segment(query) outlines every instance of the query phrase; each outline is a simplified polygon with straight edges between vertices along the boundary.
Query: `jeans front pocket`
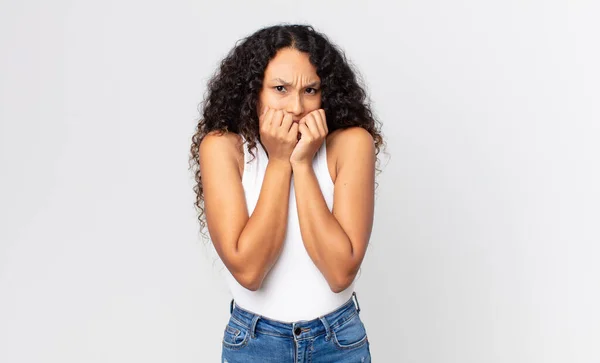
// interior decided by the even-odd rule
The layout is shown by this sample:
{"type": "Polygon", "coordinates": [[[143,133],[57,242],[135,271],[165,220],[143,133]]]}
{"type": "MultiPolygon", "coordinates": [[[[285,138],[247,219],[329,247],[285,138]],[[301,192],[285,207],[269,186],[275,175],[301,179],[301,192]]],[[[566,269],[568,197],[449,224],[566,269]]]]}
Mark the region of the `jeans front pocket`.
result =
{"type": "Polygon", "coordinates": [[[249,333],[247,329],[243,326],[231,318],[225,328],[222,341],[223,347],[236,350],[242,348],[248,344],[249,338],[249,333]]]}
{"type": "Polygon", "coordinates": [[[360,347],[367,343],[368,339],[366,329],[357,311],[347,320],[338,326],[332,328],[332,339],[336,347],[340,349],[352,349],[360,347]]]}

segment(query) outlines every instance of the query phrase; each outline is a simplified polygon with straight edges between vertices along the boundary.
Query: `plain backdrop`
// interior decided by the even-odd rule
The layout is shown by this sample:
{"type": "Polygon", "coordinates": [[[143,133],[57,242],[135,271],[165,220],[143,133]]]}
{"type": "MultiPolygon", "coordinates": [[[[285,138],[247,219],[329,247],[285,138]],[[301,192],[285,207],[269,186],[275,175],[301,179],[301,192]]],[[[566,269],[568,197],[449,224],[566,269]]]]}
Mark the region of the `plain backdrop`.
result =
{"type": "Polygon", "coordinates": [[[199,236],[187,155],[207,80],[236,41],[265,26],[280,23],[310,23],[340,46],[364,80],[388,145],[379,177],[373,235],[356,287],[375,362],[456,363],[526,363],[600,362],[600,219],[599,4],[594,1],[331,1],[11,1],[1,0],[0,19],[0,363],[151,362],[218,362],[231,299],[221,269],[199,236]]]}

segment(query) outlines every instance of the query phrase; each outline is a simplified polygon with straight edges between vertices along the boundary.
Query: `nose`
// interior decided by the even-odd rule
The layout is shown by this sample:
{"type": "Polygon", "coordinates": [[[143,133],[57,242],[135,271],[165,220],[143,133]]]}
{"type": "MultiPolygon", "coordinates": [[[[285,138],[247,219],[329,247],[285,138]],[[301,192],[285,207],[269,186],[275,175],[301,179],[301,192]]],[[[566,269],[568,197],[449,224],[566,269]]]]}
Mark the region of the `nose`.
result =
{"type": "Polygon", "coordinates": [[[295,95],[288,105],[288,107],[287,111],[295,116],[299,116],[303,114],[304,110],[303,101],[303,99],[301,95],[295,95]]]}

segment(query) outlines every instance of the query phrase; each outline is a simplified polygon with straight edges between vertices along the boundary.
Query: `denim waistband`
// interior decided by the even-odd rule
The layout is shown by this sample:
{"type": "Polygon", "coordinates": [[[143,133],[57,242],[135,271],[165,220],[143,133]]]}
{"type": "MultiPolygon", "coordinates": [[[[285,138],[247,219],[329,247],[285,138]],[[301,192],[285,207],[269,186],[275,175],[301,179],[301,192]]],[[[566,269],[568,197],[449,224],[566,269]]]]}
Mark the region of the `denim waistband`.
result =
{"type": "Polygon", "coordinates": [[[294,338],[297,340],[309,339],[326,333],[327,341],[331,335],[331,330],[344,323],[355,315],[360,313],[360,308],[357,297],[354,291],[351,298],[341,306],[333,311],[317,318],[310,320],[304,320],[293,322],[284,322],[264,317],[256,313],[247,310],[234,303],[232,298],[230,310],[231,318],[238,324],[247,328],[254,339],[256,332],[277,336],[294,338]]]}

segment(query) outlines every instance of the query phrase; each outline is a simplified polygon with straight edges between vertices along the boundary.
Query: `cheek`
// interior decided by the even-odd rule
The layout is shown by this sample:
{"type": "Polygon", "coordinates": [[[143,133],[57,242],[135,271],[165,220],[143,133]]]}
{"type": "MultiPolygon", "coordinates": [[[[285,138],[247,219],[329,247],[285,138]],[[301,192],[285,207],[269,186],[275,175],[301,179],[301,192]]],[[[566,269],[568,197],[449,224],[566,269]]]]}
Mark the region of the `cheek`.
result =
{"type": "Polygon", "coordinates": [[[259,103],[262,111],[263,107],[267,107],[275,109],[281,109],[285,108],[286,104],[285,97],[279,97],[268,92],[264,92],[259,99],[259,103]]]}
{"type": "Polygon", "coordinates": [[[264,108],[266,104],[265,100],[264,91],[260,91],[259,94],[257,104],[257,109],[256,111],[259,117],[261,115],[264,108]]]}
{"type": "Polygon", "coordinates": [[[306,106],[307,112],[311,112],[313,111],[321,108],[321,98],[320,96],[318,97],[314,97],[309,100],[306,101],[306,106]]]}

